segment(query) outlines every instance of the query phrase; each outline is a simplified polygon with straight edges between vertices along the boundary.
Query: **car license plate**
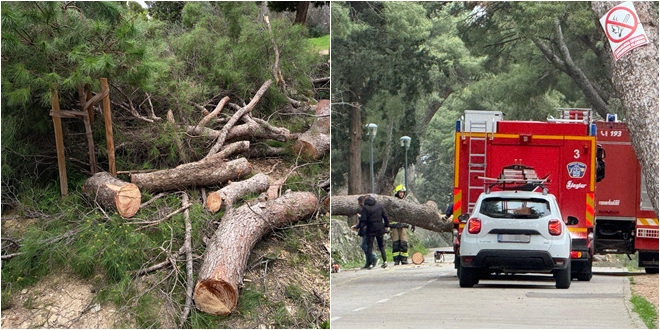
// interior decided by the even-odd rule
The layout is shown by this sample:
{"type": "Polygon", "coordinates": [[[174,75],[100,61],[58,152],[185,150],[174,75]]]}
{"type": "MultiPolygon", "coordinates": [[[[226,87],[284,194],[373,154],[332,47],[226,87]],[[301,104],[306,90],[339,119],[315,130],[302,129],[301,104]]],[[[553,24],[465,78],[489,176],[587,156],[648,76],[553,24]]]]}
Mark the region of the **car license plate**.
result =
{"type": "Polygon", "coordinates": [[[498,242],[509,243],[529,243],[530,241],[530,235],[522,234],[498,234],[498,242]]]}

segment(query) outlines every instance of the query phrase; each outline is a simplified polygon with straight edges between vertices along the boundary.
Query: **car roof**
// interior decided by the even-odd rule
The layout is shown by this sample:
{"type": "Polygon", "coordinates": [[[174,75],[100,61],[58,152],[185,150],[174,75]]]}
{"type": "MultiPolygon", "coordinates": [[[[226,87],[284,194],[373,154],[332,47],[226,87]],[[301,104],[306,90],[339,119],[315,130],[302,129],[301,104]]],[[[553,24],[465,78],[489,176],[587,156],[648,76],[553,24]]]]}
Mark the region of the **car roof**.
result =
{"type": "Polygon", "coordinates": [[[484,193],[484,198],[498,197],[507,198],[537,198],[544,199],[548,200],[555,199],[555,196],[551,194],[544,194],[540,192],[522,191],[496,191],[488,193],[484,193]]]}

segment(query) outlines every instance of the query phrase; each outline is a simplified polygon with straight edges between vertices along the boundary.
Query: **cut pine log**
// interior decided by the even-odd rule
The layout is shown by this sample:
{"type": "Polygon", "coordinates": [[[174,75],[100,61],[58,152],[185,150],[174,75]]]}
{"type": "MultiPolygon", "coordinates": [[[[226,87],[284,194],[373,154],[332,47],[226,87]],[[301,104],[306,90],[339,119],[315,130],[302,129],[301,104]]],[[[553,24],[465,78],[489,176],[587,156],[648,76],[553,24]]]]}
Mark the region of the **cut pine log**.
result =
{"type": "Polygon", "coordinates": [[[268,176],[262,173],[259,173],[251,178],[243,181],[233,182],[219,190],[210,193],[207,198],[206,203],[208,210],[213,213],[217,212],[224,203],[228,209],[241,197],[251,193],[255,193],[257,194],[267,190],[269,187],[269,181],[268,176]]]}
{"type": "Polygon", "coordinates": [[[172,169],[163,170],[147,173],[134,173],[130,175],[131,181],[141,189],[150,192],[156,192],[176,190],[192,187],[197,187],[217,185],[223,184],[230,180],[238,180],[250,174],[251,170],[250,164],[245,158],[241,158],[226,162],[212,157],[213,160],[204,160],[180,165],[172,169]]]}
{"type": "Polygon", "coordinates": [[[317,105],[316,114],[320,116],[308,131],[300,135],[292,147],[293,152],[296,154],[300,153],[304,157],[308,159],[318,159],[329,153],[330,149],[330,129],[329,102],[324,102],[327,100],[323,100],[317,105]]]}
{"type": "Polygon", "coordinates": [[[135,215],[139,209],[141,202],[141,195],[140,190],[137,185],[125,182],[114,177],[109,172],[100,172],[95,174],[87,180],[83,186],[83,193],[99,203],[105,209],[109,209],[116,210],[123,218],[129,218],[135,215]]]}
{"type": "Polygon", "coordinates": [[[236,306],[238,299],[238,291],[243,281],[243,274],[246,268],[250,253],[255,244],[266,234],[279,227],[311,216],[317,208],[318,199],[315,194],[308,192],[294,192],[285,195],[275,200],[258,203],[254,205],[245,204],[238,208],[230,210],[223,218],[213,237],[209,242],[204,256],[194,293],[195,306],[203,312],[218,315],[228,315],[236,306]]]}

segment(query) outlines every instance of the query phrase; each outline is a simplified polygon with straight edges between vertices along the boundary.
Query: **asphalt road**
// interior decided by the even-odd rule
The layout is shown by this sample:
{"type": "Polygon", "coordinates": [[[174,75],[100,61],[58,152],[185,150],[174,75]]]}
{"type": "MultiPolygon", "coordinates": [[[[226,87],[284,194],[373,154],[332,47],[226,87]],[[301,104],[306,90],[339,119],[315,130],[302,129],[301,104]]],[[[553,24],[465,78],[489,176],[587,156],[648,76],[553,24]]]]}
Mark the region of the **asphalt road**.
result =
{"type": "Polygon", "coordinates": [[[636,313],[632,312],[630,286],[628,276],[600,275],[613,270],[594,268],[595,274],[590,282],[573,281],[569,289],[556,289],[551,275],[519,275],[482,280],[472,288],[460,288],[453,265],[453,255],[447,255],[444,262],[436,262],[430,253],[422,265],[408,265],[390,266],[385,269],[378,267],[371,270],[343,270],[331,275],[331,328],[377,329],[436,328],[589,328],[608,329],[647,328],[636,313]]]}

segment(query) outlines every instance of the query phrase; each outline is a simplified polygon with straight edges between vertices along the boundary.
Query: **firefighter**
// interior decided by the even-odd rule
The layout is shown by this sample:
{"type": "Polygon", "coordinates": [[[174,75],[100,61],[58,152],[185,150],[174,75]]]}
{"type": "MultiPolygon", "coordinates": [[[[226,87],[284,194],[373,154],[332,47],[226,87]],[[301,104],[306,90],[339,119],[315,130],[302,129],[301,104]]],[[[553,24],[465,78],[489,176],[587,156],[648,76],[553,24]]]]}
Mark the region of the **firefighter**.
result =
{"type": "MultiPolygon", "coordinates": [[[[414,226],[411,227],[405,223],[392,221],[390,224],[390,236],[392,240],[392,250],[394,265],[404,264],[408,264],[408,227],[414,232],[415,228],[414,226]]],[[[406,188],[402,185],[398,185],[395,189],[395,197],[403,200],[406,196],[406,188]]]]}

